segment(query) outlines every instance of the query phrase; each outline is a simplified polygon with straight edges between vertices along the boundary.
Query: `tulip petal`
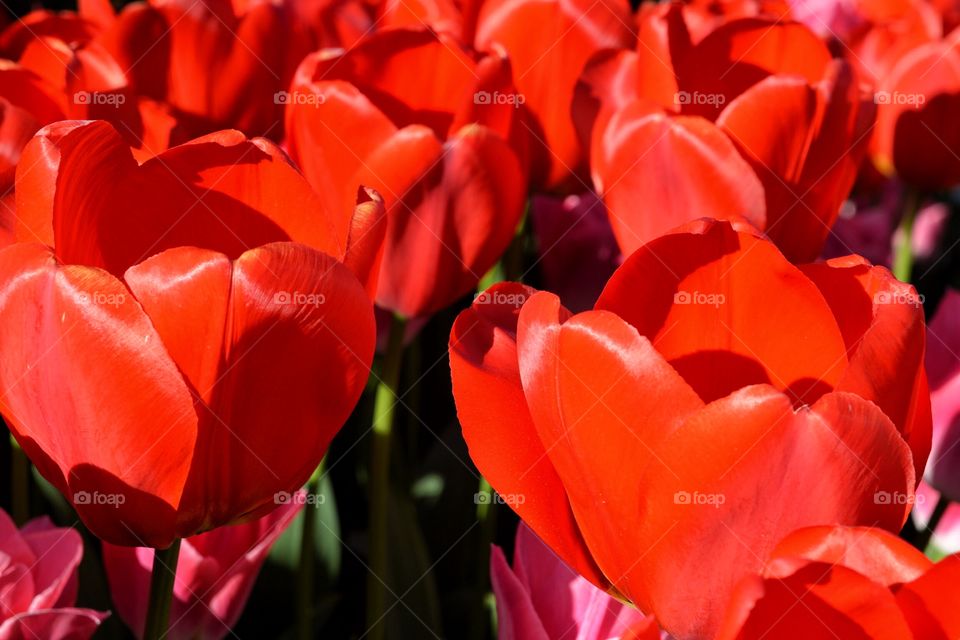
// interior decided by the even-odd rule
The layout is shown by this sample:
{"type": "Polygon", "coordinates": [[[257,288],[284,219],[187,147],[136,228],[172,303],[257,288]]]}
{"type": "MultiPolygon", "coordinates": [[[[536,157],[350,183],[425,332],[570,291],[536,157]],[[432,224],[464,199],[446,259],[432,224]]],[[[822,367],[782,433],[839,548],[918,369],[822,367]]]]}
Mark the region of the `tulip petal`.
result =
{"type": "Polygon", "coordinates": [[[956,606],[956,586],[960,577],[960,555],[952,555],[938,562],[922,576],[895,591],[897,604],[901,607],[915,637],[934,640],[943,640],[956,637],[960,634],[960,611],[956,606]]]}
{"type": "Polygon", "coordinates": [[[592,152],[594,184],[607,206],[617,240],[625,254],[629,254],[645,243],[681,224],[702,216],[723,219],[746,219],[759,228],[765,225],[765,208],[762,184],[731,142],[716,126],[701,118],[671,117],[636,101],[615,114],[603,129],[595,128],[592,152]]]}
{"type": "Polygon", "coordinates": [[[101,622],[108,617],[110,613],[103,613],[88,609],[72,608],[63,608],[54,610],[45,610],[19,614],[6,619],[0,626],[0,640],[15,640],[41,638],[45,640],[73,640],[77,638],[88,638],[93,636],[101,622]]]}
{"type": "Polygon", "coordinates": [[[502,495],[521,498],[507,502],[550,548],[581,575],[603,589],[608,585],[588,554],[573,516],[562,484],[534,427],[522,388],[518,366],[516,340],[517,320],[521,305],[534,293],[533,289],[519,284],[503,283],[492,287],[478,297],[473,306],[460,314],[454,324],[450,339],[451,374],[458,415],[472,460],[494,488],[502,495]]]}
{"type": "Polygon", "coordinates": [[[187,388],[157,333],[133,296],[119,281],[99,269],[59,265],[48,249],[36,244],[18,244],[0,251],[0,280],[6,283],[0,293],[0,338],[5,346],[0,356],[0,409],[21,445],[41,473],[74,504],[82,521],[99,537],[121,544],[168,545],[174,534],[174,517],[192,459],[198,421],[187,388]],[[57,401],[39,403],[38,398],[49,398],[50,389],[61,390],[57,401]]]}
{"type": "Polygon", "coordinates": [[[822,562],[780,561],[773,565],[766,577],[750,576],[743,581],[734,595],[725,625],[716,640],[757,640],[774,637],[801,637],[807,640],[835,640],[839,638],[861,638],[865,640],[900,640],[913,637],[889,590],[851,569],[822,562]]]}
{"type": "Polygon", "coordinates": [[[169,150],[137,166],[130,150],[109,124],[102,122],[62,122],[43,129],[26,148],[21,163],[25,167],[16,190],[17,210],[22,213],[17,238],[28,240],[37,237],[57,248],[57,257],[66,262],[102,267],[119,276],[130,266],[171,247],[198,246],[236,257],[249,248],[275,241],[297,240],[341,258],[344,254],[353,207],[328,210],[276,145],[258,139],[248,140],[238,132],[222,131],[169,150]]]}
{"type": "Polygon", "coordinates": [[[887,587],[917,579],[932,567],[933,563],[921,552],[897,536],[881,529],[870,527],[854,527],[824,526],[801,529],[790,534],[780,542],[771,554],[771,558],[801,558],[806,560],[847,567],[887,587]]]}
{"type": "Polygon", "coordinates": [[[649,590],[653,612],[666,630],[679,638],[713,637],[721,622],[723,607],[739,579],[760,569],[776,542],[799,527],[830,524],[871,525],[899,532],[913,497],[914,476],[909,450],[890,421],[872,404],[848,393],[828,393],[810,407],[794,410],[787,396],[766,385],[750,386],[711,404],[691,418],[655,448],[671,473],[653,469],[635,481],[644,486],[646,499],[635,517],[637,548],[652,550],[641,559],[636,575],[649,590]],[[883,500],[884,493],[897,499],[883,500]]]}
{"type": "Polygon", "coordinates": [[[191,247],[168,250],[127,271],[127,279],[172,355],[204,403],[194,456],[199,460],[219,459],[218,466],[193,465],[179,515],[184,536],[232,521],[238,515],[274,504],[274,490],[294,491],[306,481],[356,403],[368,377],[375,337],[372,309],[363,288],[348,269],[329,256],[295,243],[274,243],[245,253],[230,268],[225,257],[191,247]],[[222,339],[197,340],[197,335],[216,336],[219,330],[222,339]],[[291,457],[290,441],[300,443],[296,456],[291,457]]]}
{"type": "Polygon", "coordinates": [[[789,394],[797,404],[810,403],[837,384],[846,367],[846,348],[830,308],[816,286],[769,242],[722,222],[705,222],[699,230],[675,233],[656,239],[630,256],[610,279],[595,308],[610,310],[635,326],[641,335],[650,338],[659,351],[681,374],[707,403],[749,384],[768,383],[789,394]]]}
{"type": "Polygon", "coordinates": [[[931,422],[929,392],[923,367],[925,336],[922,304],[914,288],[897,280],[885,268],[872,266],[856,255],[801,267],[803,273],[816,284],[832,309],[845,341],[850,364],[836,388],[855,393],[876,403],[900,430],[912,449],[917,480],[921,478],[931,447],[931,422]]]}
{"type": "MultiPolygon", "coordinates": [[[[687,417],[704,405],[695,393],[634,328],[607,311],[584,312],[562,322],[560,300],[552,294],[537,293],[521,308],[517,336],[521,380],[536,430],[566,489],[575,516],[593,557],[613,585],[623,592],[640,581],[632,567],[638,567],[635,556],[646,548],[633,545],[639,505],[643,504],[646,486],[633,480],[649,469],[667,473],[652,449],[687,417]]],[[[629,594],[645,603],[649,601],[644,592],[629,594]]]]}
{"type": "Polygon", "coordinates": [[[496,596],[499,640],[547,640],[551,638],[544,629],[531,600],[531,595],[510,568],[501,549],[494,545],[491,551],[491,580],[496,596]]]}

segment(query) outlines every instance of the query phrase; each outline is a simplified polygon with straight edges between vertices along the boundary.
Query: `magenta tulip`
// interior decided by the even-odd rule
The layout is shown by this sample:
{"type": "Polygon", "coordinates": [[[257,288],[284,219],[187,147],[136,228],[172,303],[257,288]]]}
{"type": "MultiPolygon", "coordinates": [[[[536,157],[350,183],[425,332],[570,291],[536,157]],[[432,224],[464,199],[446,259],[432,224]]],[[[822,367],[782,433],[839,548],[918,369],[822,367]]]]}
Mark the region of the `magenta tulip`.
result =
{"type": "MultiPolygon", "coordinates": [[[[302,501],[292,500],[262,518],[247,523],[220,528],[182,540],[173,593],[169,629],[165,640],[219,640],[227,635],[240,617],[261,567],[274,543],[294,519],[301,507],[302,501]]],[[[142,637],[146,617],[154,552],[153,548],[116,546],[103,543],[104,561],[117,613],[138,637],[142,637]]]]}
{"type": "Polygon", "coordinates": [[[91,637],[108,613],[74,607],[78,586],[77,571],[83,555],[83,541],[76,529],[56,527],[46,516],[32,520],[19,530],[6,513],[0,509],[0,640],[80,640],[91,637]]]}
{"type": "Polygon", "coordinates": [[[499,626],[499,640],[607,640],[628,637],[632,640],[658,640],[661,636],[656,622],[636,609],[615,599],[579,575],[566,564],[525,525],[521,523],[516,536],[513,569],[509,566],[501,549],[494,545],[491,560],[491,576],[496,597],[499,626]]]}

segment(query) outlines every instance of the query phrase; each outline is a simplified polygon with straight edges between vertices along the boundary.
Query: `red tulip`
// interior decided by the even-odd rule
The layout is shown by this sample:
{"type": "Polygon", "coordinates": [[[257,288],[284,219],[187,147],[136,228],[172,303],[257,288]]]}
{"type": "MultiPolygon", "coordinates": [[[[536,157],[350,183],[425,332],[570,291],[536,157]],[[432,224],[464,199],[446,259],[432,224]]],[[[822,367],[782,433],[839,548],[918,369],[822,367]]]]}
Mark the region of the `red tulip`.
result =
{"type": "Polygon", "coordinates": [[[798,530],[789,535],[775,548],[761,571],[742,580],[735,592],[718,640],[743,640],[775,637],[832,638],[856,637],[877,640],[952,638],[960,635],[960,615],[954,601],[956,583],[960,576],[960,555],[948,557],[936,564],[901,539],[883,530],[865,527],[822,526],[798,530]]]}
{"type": "MultiPolygon", "coordinates": [[[[300,510],[300,506],[288,503],[258,520],[222,528],[183,540],[177,565],[170,615],[170,625],[165,637],[171,640],[218,640],[228,635],[243,611],[260,570],[272,546],[291,523],[300,510]]],[[[154,549],[142,547],[122,547],[103,543],[104,564],[117,613],[138,637],[142,637],[146,618],[154,549]]]]}
{"type": "Polygon", "coordinates": [[[929,450],[929,397],[922,368],[924,333],[922,312],[912,288],[854,256],[795,268],[769,241],[712,220],[660,237],[631,255],[612,277],[594,310],[571,316],[553,295],[512,284],[494,286],[456,319],[450,343],[454,397],[472,458],[500,495],[525,497],[508,502],[546,543],[580,574],[654,615],[666,630],[679,638],[711,637],[718,630],[726,600],[738,579],[758,568],[775,541],[798,527],[822,524],[876,525],[898,532],[929,450]],[[902,499],[888,504],[878,498],[882,491],[902,499]]]}
{"type": "Polygon", "coordinates": [[[954,116],[960,104],[960,31],[943,40],[919,46],[907,53],[879,80],[876,98],[878,103],[877,128],[872,144],[873,160],[881,170],[888,173],[893,171],[905,182],[918,188],[932,190],[948,188],[960,183],[960,161],[956,158],[960,149],[960,129],[954,116]]]}
{"type": "Polygon", "coordinates": [[[660,640],[661,635],[656,621],[612,597],[578,575],[569,567],[522,522],[516,533],[513,568],[508,565],[502,550],[494,545],[491,557],[491,578],[497,602],[499,640],[607,640],[613,638],[624,638],[630,640],[660,640]]]}
{"type": "Polygon", "coordinates": [[[767,233],[793,262],[815,259],[854,181],[867,144],[874,111],[847,62],[832,61],[826,46],[803,25],[764,18],[745,18],[727,22],[696,43],[678,4],[642,12],[637,51],[618,51],[596,59],[586,69],[575,109],[582,131],[592,130],[591,162],[594,184],[607,203],[620,245],[626,254],[672,227],[702,215],[724,219],[745,219],[767,233]]]}
{"type": "Polygon", "coordinates": [[[15,437],[43,475],[67,496],[91,531],[114,544],[166,547],[173,538],[191,535],[271,509],[274,491],[293,491],[304,483],[360,396],[376,340],[372,310],[364,285],[373,291],[384,210],[376,200],[359,204],[355,213],[329,211],[275,146],[227,130],[170,150],[139,165],[116,132],[103,122],[68,122],[47,126],[25,149],[16,187],[19,243],[0,251],[0,341],[0,408],[15,437]]]}
{"type": "Polygon", "coordinates": [[[22,640],[42,638],[46,640],[83,640],[91,637],[99,625],[109,614],[73,606],[77,596],[78,582],[77,572],[83,555],[83,540],[75,529],[57,527],[46,517],[32,520],[19,530],[5,512],[0,509],[0,556],[3,560],[2,581],[0,588],[0,640],[22,640]]]}
{"type": "Polygon", "coordinates": [[[338,209],[353,198],[359,184],[373,186],[383,195],[388,212],[388,229],[377,304],[406,316],[424,315],[442,308],[473,289],[511,241],[523,210],[526,182],[522,151],[518,151],[517,110],[508,61],[493,55],[475,63],[453,40],[424,31],[392,30],[371,37],[347,52],[322,51],[308,56],[299,69],[292,88],[287,122],[290,149],[310,183],[338,209]]]}
{"type": "Polygon", "coordinates": [[[570,111],[570,107],[578,77],[591,56],[604,49],[629,46],[633,30],[628,3],[620,0],[490,0],[482,3],[477,23],[476,48],[482,51],[490,51],[499,46],[505,49],[513,64],[517,89],[524,98],[524,105],[533,115],[532,133],[536,139],[533,182],[536,186],[559,190],[569,187],[581,192],[584,182],[576,176],[585,173],[587,156],[578,139],[570,111]]]}

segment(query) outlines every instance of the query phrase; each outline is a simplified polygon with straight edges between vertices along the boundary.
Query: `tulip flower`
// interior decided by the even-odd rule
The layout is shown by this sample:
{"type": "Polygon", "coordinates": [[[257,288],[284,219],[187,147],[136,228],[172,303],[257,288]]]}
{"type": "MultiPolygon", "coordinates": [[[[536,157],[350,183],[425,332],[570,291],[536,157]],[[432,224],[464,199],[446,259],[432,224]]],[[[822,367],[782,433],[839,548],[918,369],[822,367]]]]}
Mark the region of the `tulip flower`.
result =
{"type": "Polygon", "coordinates": [[[18,531],[14,523],[4,511],[0,510],[0,556],[3,560],[2,580],[0,584],[0,640],[15,640],[41,638],[48,640],[83,640],[92,636],[99,625],[109,614],[73,606],[77,596],[78,582],[77,573],[83,554],[83,541],[76,529],[56,527],[47,517],[33,519],[18,531]]]}
{"type": "Polygon", "coordinates": [[[515,284],[495,285],[457,318],[450,339],[453,390],[464,435],[475,464],[501,496],[524,496],[506,503],[570,566],[597,585],[655,616],[665,630],[678,638],[714,637],[727,599],[738,579],[758,568],[775,542],[796,528],[823,524],[872,525],[899,532],[930,449],[929,395],[922,366],[924,343],[923,313],[914,289],[855,256],[799,267],[791,265],[770,241],[721,221],[701,221],[656,239],[632,254],[614,274],[592,310],[572,316],[552,294],[515,284]]]}
{"type": "Polygon", "coordinates": [[[591,138],[591,168],[595,187],[605,200],[620,247],[626,254],[673,227],[700,216],[747,221],[767,233],[793,262],[807,262],[817,257],[851,187],[866,151],[874,115],[872,98],[862,94],[856,76],[848,63],[832,60],[826,45],[802,24],[765,18],[745,18],[728,21],[694,44],[682,11],[677,5],[664,5],[643,12],[636,51],[623,50],[599,57],[586,68],[574,112],[581,128],[591,138]]]}
{"type": "Polygon", "coordinates": [[[926,367],[930,381],[933,423],[933,445],[925,476],[930,485],[951,501],[960,502],[960,401],[960,342],[960,292],[948,288],[940,302],[936,312],[928,327],[926,367]]]}
{"type": "MultiPolygon", "coordinates": [[[[243,611],[260,570],[272,546],[291,523],[301,508],[301,504],[287,503],[260,519],[242,524],[224,527],[183,540],[177,565],[167,638],[171,640],[218,640],[228,635],[243,611]]],[[[104,563],[117,613],[138,637],[142,637],[146,617],[154,549],[142,547],[122,547],[103,543],[104,563]]]]}
{"type": "Polygon", "coordinates": [[[491,556],[491,577],[497,601],[499,640],[561,640],[571,638],[579,640],[607,640],[617,638],[636,640],[659,640],[661,636],[655,620],[620,602],[578,575],[569,567],[522,522],[516,533],[513,568],[509,566],[501,549],[494,545],[491,556]]]}
{"type": "Polygon", "coordinates": [[[744,578],[735,591],[718,640],[747,640],[774,637],[903,639],[952,638],[960,635],[960,615],[953,599],[957,581],[960,577],[960,555],[950,556],[935,564],[900,538],[880,529],[865,527],[822,526],[796,530],[778,544],[760,572],[744,578]]]}
{"type": "Polygon", "coordinates": [[[920,45],[902,56],[878,82],[876,97],[878,103],[877,128],[873,138],[871,152],[879,169],[887,173],[894,172],[903,181],[921,190],[934,190],[948,188],[960,183],[960,161],[956,158],[960,147],[960,130],[954,117],[960,101],[960,32],[956,31],[942,40],[920,45]]]}
{"type": "Polygon", "coordinates": [[[619,0],[602,0],[595,2],[580,0],[493,0],[482,3],[477,20],[475,47],[481,51],[492,51],[496,46],[505,49],[514,66],[517,91],[524,97],[524,105],[533,115],[532,131],[535,138],[533,184],[546,189],[563,190],[572,184],[578,192],[583,185],[578,175],[586,172],[587,154],[579,139],[571,116],[570,107],[578,77],[589,59],[603,49],[627,47],[632,39],[632,20],[628,2],[619,0]]]}
{"type": "Polygon", "coordinates": [[[25,149],[16,187],[17,243],[0,251],[0,341],[0,410],[17,440],[40,472],[67,497],[90,530],[108,543],[165,548],[174,540],[270,511],[274,492],[298,489],[312,473],[361,394],[373,354],[375,331],[369,291],[374,290],[383,214],[381,203],[368,199],[352,211],[329,211],[275,145],[226,130],[172,149],[139,164],[117,133],[105,122],[62,122],[43,129],[25,149]]]}
{"type": "Polygon", "coordinates": [[[522,214],[526,190],[525,163],[517,120],[518,95],[512,86],[509,61],[499,56],[488,56],[475,63],[451,38],[429,32],[398,29],[372,36],[348,51],[321,51],[307,57],[299,69],[290,94],[287,127],[291,153],[316,191],[327,196],[333,209],[347,205],[362,183],[382,193],[388,212],[388,227],[377,304],[407,318],[436,312],[472,290],[509,245],[522,214]]]}

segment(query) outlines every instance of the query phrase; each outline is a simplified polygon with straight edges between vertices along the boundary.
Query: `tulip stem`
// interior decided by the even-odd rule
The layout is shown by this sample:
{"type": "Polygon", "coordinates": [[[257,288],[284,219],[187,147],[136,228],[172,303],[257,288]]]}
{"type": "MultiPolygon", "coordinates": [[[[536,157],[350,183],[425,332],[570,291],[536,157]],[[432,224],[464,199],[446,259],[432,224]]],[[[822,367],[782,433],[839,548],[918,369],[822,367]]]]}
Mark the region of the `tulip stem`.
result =
{"type": "Polygon", "coordinates": [[[163,550],[155,549],[150,586],[148,609],[143,636],[144,640],[159,640],[167,635],[173,592],[181,542],[179,538],[173,541],[169,548],[163,550]]]}
{"type": "Polygon", "coordinates": [[[13,519],[17,526],[23,526],[29,518],[29,507],[30,467],[26,456],[11,434],[10,436],[11,456],[11,491],[12,513],[13,519]]]}
{"type": "Polygon", "coordinates": [[[892,269],[894,276],[903,282],[909,282],[912,274],[914,256],[912,247],[914,223],[920,203],[920,198],[918,192],[912,189],[907,192],[904,206],[904,210],[899,229],[899,233],[894,253],[892,269]]]}
{"type": "Polygon", "coordinates": [[[386,613],[386,595],[389,576],[387,563],[388,549],[388,520],[391,438],[398,395],[397,391],[405,330],[405,320],[395,315],[390,324],[388,344],[376,389],[373,414],[371,460],[369,475],[370,515],[369,521],[370,537],[369,570],[367,584],[367,623],[370,640],[383,640],[387,630],[383,620],[386,613]]]}
{"type": "Polygon", "coordinates": [[[939,523],[950,504],[950,500],[941,494],[925,527],[919,531],[916,540],[916,547],[922,552],[926,550],[939,523]]]}
{"type": "Polygon", "coordinates": [[[472,637],[478,640],[489,637],[487,622],[490,618],[488,607],[488,595],[491,589],[490,578],[490,546],[494,542],[497,523],[497,512],[493,489],[485,477],[481,476],[478,489],[476,504],[476,517],[480,524],[480,543],[477,556],[477,590],[478,602],[475,610],[478,620],[473,626],[473,632],[472,637]]]}
{"type": "Polygon", "coordinates": [[[312,509],[314,504],[309,497],[319,494],[320,477],[323,473],[325,458],[317,468],[307,483],[306,488],[308,500],[301,514],[303,518],[301,533],[300,561],[298,571],[299,587],[297,592],[298,598],[298,637],[302,640],[309,640],[316,636],[313,632],[314,600],[315,560],[316,550],[314,540],[315,519],[316,515],[312,509]]]}

